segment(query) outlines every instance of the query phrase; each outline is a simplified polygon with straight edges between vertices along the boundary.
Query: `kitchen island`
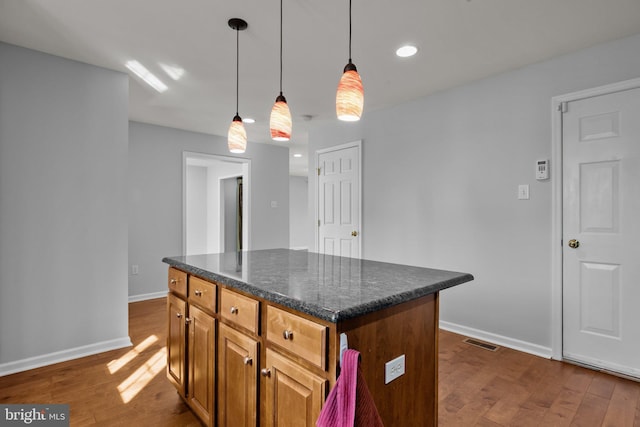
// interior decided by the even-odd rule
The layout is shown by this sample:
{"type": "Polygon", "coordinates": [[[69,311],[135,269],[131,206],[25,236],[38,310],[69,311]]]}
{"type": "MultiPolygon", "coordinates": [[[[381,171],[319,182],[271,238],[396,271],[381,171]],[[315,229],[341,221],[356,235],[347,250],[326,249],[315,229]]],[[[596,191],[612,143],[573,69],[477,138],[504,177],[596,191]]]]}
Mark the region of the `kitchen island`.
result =
{"type": "Polygon", "coordinates": [[[473,280],[470,274],[365,260],[336,257],[303,251],[275,249],[245,252],[172,257],[162,259],[169,265],[168,336],[168,376],[197,415],[208,425],[280,425],[313,426],[327,394],[339,374],[340,335],[346,336],[349,347],[360,351],[362,371],[385,426],[437,425],[437,368],[438,300],[440,291],[473,280]]]}

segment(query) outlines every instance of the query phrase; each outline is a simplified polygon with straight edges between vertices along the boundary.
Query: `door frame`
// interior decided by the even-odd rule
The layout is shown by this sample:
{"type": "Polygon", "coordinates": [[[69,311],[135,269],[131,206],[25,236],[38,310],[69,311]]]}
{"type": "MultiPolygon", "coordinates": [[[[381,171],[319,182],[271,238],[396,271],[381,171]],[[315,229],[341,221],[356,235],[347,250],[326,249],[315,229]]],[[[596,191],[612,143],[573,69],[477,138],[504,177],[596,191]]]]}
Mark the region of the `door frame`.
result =
{"type": "MultiPolygon", "coordinates": [[[[245,158],[194,152],[184,151],[182,153],[182,254],[186,254],[187,227],[186,206],[187,162],[191,159],[198,159],[204,161],[214,161],[239,164],[243,165],[243,170],[246,166],[246,179],[243,179],[243,194],[245,199],[245,203],[243,215],[243,251],[251,250],[252,237],[251,228],[251,159],[245,158]]],[[[220,200],[216,201],[220,206],[220,200]]]]}
{"type": "MultiPolygon", "coordinates": [[[[359,224],[359,230],[358,250],[361,258],[363,258],[362,245],[363,232],[362,215],[362,201],[363,197],[362,190],[363,186],[362,179],[363,175],[362,154],[362,139],[322,149],[316,150],[314,155],[315,169],[317,171],[319,167],[319,158],[321,154],[355,147],[359,150],[357,156],[359,164],[359,177],[358,190],[359,198],[358,202],[359,210],[358,220],[359,224]]],[[[320,194],[318,174],[316,171],[314,174],[315,179],[314,194],[315,207],[314,212],[314,225],[315,229],[314,236],[314,244],[315,252],[319,252],[319,228],[318,224],[320,219],[319,210],[320,203],[319,198],[320,194]]]]}
{"type": "Polygon", "coordinates": [[[563,231],[562,227],[563,219],[563,160],[562,155],[563,113],[566,103],[628,90],[640,87],[640,78],[628,80],[553,97],[551,105],[552,119],[552,149],[550,170],[552,181],[552,198],[551,257],[552,317],[552,359],[563,360],[563,303],[562,299],[563,289],[563,231]]]}

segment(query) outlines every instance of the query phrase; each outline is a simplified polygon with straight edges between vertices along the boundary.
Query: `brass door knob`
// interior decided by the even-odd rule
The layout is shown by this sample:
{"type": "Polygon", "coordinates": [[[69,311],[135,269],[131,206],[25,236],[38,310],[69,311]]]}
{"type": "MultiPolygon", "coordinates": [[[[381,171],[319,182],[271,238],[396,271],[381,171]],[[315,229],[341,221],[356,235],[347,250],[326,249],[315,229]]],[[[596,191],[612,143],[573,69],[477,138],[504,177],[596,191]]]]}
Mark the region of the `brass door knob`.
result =
{"type": "Polygon", "coordinates": [[[358,236],[358,232],[356,231],[352,231],[351,235],[354,237],[357,237],[358,236]]]}
{"type": "Polygon", "coordinates": [[[568,246],[571,248],[575,249],[579,247],[580,246],[580,242],[579,241],[575,239],[571,239],[570,241],[569,239],[568,246]]]}

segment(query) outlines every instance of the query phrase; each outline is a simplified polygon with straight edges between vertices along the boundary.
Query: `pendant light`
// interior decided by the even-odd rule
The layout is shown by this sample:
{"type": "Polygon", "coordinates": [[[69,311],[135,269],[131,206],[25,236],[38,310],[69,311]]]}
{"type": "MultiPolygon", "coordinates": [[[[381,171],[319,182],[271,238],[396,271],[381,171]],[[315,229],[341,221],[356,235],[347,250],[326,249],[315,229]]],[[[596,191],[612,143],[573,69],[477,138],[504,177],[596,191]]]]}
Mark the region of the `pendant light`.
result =
{"type": "Polygon", "coordinates": [[[289,141],[291,136],[292,124],[291,114],[286,100],[282,93],[283,47],[283,0],[280,0],[280,92],[276,99],[271,112],[270,119],[270,128],[271,138],[275,141],[289,141]]]}
{"type": "Polygon", "coordinates": [[[228,147],[231,153],[245,153],[247,142],[247,135],[241,118],[238,112],[239,86],[239,31],[245,30],[248,26],[247,22],[239,18],[233,18],[228,21],[228,25],[233,29],[236,30],[236,113],[233,119],[228,132],[228,147]]]}
{"type": "Polygon", "coordinates": [[[364,93],[362,81],[355,66],[352,62],[351,53],[351,37],[352,33],[351,14],[351,0],[349,0],[349,63],[344,67],[344,71],[338,86],[336,98],[336,110],[338,119],[345,121],[358,121],[362,115],[364,100],[364,93]]]}

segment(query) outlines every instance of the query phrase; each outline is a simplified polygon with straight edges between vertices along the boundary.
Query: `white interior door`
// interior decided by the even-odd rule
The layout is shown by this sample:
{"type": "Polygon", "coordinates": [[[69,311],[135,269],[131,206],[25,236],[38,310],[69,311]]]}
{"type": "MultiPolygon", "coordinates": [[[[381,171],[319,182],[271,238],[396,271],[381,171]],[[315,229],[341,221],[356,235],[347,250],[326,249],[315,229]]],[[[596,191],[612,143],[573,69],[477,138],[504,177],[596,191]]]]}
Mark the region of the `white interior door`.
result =
{"type": "Polygon", "coordinates": [[[355,258],[360,258],[361,229],[360,222],[360,145],[356,144],[318,152],[317,160],[318,170],[318,252],[332,255],[355,258]]]}
{"type": "Polygon", "coordinates": [[[640,241],[640,88],[569,102],[562,119],[563,137],[563,357],[593,366],[640,377],[640,249],[634,244],[640,241]]]}

